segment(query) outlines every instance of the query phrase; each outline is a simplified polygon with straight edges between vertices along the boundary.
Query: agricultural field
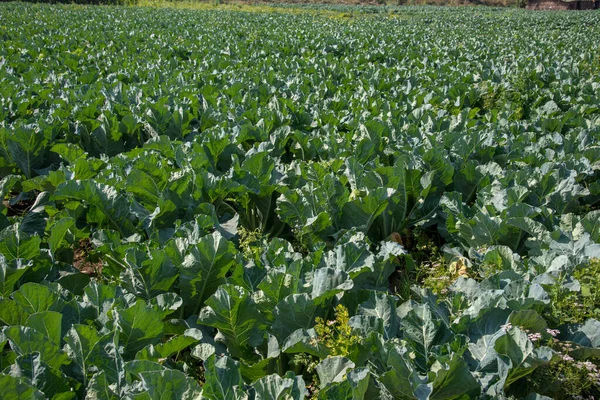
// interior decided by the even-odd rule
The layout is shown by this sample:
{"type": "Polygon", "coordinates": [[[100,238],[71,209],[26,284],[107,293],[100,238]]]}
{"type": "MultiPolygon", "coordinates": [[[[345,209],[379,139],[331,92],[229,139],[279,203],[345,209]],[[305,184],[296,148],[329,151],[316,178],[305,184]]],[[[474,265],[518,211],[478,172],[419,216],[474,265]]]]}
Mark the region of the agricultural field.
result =
{"type": "Polygon", "coordinates": [[[399,8],[280,8],[275,12],[117,7],[61,6],[1,3],[0,18],[0,398],[13,399],[405,399],[598,398],[600,388],[600,12],[532,13],[516,9],[407,7],[399,8]]]}

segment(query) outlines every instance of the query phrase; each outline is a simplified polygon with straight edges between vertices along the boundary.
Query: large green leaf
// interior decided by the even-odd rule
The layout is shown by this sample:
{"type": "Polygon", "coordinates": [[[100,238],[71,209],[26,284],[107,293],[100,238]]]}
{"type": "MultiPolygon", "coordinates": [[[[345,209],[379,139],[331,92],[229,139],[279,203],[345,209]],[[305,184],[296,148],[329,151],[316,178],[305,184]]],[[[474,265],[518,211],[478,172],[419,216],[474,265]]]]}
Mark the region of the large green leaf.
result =
{"type": "Polygon", "coordinates": [[[0,254],[0,295],[4,297],[8,297],[13,290],[20,277],[26,272],[27,265],[20,262],[12,261],[14,262],[8,262],[4,255],[0,254]]]}
{"type": "MultiPolygon", "coordinates": [[[[283,190],[283,194],[277,201],[277,213],[282,220],[298,231],[298,236],[309,244],[313,244],[326,238],[327,234],[334,233],[338,224],[342,206],[347,202],[348,195],[345,188],[341,184],[333,175],[325,173],[320,176],[312,177],[320,180],[316,182],[312,181],[300,188],[283,190]]],[[[310,171],[310,173],[321,175],[321,171],[310,171]]],[[[316,169],[315,165],[310,166],[316,169]]]]}
{"type": "Polygon", "coordinates": [[[325,268],[320,268],[313,273],[311,297],[315,302],[317,304],[321,304],[328,299],[341,292],[352,289],[354,283],[346,272],[327,267],[325,268]]]}
{"type": "MultiPolygon", "coordinates": [[[[6,207],[4,200],[11,191],[20,180],[20,177],[16,175],[8,175],[3,177],[0,181],[0,215],[4,216],[3,215],[3,211],[6,207]]],[[[0,225],[0,229],[2,229],[6,226],[0,225]]],[[[8,222],[5,219],[4,222],[8,222]]]]}
{"type": "Polygon", "coordinates": [[[225,356],[217,359],[214,354],[206,362],[205,370],[206,368],[205,377],[206,381],[203,387],[203,396],[212,400],[235,400],[244,398],[243,391],[243,382],[239,368],[239,363],[231,358],[225,356]]]}
{"type": "Polygon", "coordinates": [[[48,140],[43,133],[38,130],[35,126],[31,125],[27,126],[23,125],[17,127],[7,140],[8,149],[12,159],[18,166],[27,178],[31,178],[36,175],[35,170],[45,167],[45,155],[47,151],[48,140]]]}
{"type": "Polygon", "coordinates": [[[125,362],[122,353],[122,348],[119,341],[120,331],[115,331],[109,333],[102,337],[101,341],[97,344],[97,353],[94,349],[88,357],[88,364],[96,367],[97,369],[106,373],[106,379],[117,394],[121,395],[126,386],[126,379],[125,362]]]}
{"type": "Polygon", "coordinates": [[[155,361],[159,361],[179,352],[196,343],[201,339],[201,335],[196,337],[185,335],[176,336],[163,343],[160,343],[156,345],[149,345],[136,354],[136,359],[142,359],[155,361]]]}
{"type": "Polygon", "coordinates": [[[11,375],[0,374],[0,385],[3,389],[0,398],[3,400],[38,400],[46,399],[43,393],[30,384],[27,379],[10,376],[11,375]]]}
{"type": "Polygon", "coordinates": [[[507,333],[496,340],[494,347],[498,354],[504,355],[508,357],[512,363],[512,367],[509,371],[508,377],[505,385],[509,385],[515,381],[531,373],[539,366],[550,363],[555,356],[554,351],[547,347],[535,347],[525,332],[517,328],[510,328],[507,333]]]}
{"type": "Polygon", "coordinates": [[[171,261],[166,254],[162,251],[155,250],[148,254],[137,249],[132,248],[127,251],[124,262],[127,267],[121,274],[121,278],[124,286],[132,293],[148,301],[156,296],[169,291],[178,277],[177,269],[172,265],[171,261]]]}
{"type": "MultiPolygon", "coordinates": [[[[11,367],[8,373],[15,378],[25,378],[46,395],[47,398],[54,398],[54,396],[65,396],[71,391],[67,377],[58,370],[51,368],[42,361],[39,352],[30,354],[19,356],[11,367]]],[[[73,392],[70,397],[74,399],[75,395],[73,392]]]]}
{"type": "Polygon", "coordinates": [[[545,319],[541,316],[534,310],[520,310],[518,311],[513,311],[509,317],[509,321],[513,326],[517,326],[527,331],[535,333],[545,333],[547,326],[545,319]]]}
{"type": "Polygon", "coordinates": [[[416,304],[400,322],[403,331],[404,337],[413,346],[417,356],[414,361],[422,371],[426,371],[432,356],[431,352],[433,346],[445,343],[448,339],[449,333],[445,326],[439,320],[435,318],[430,308],[427,304],[416,304]]]}
{"type": "Polygon", "coordinates": [[[337,270],[342,270],[349,274],[353,279],[358,275],[366,271],[370,271],[374,268],[375,262],[375,255],[369,249],[369,243],[363,234],[353,234],[348,240],[338,245],[331,251],[327,253],[326,262],[328,266],[337,270]]]}
{"type": "Polygon", "coordinates": [[[222,285],[206,302],[207,306],[201,312],[198,320],[200,324],[211,326],[218,329],[220,334],[224,336],[226,345],[232,356],[242,358],[250,356],[253,352],[253,348],[261,344],[264,339],[264,330],[266,326],[262,316],[258,311],[256,306],[249,294],[243,288],[230,285],[222,285]]]}
{"type": "Polygon", "coordinates": [[[148,307],[143,300],[138,300],[133,307],[123,310],[118,310],[115,314],[117,325],[120,332],[120,339],[119,343],[124,349],[124,356],[133,358],[138,351],[151,344],[156,344],[161,341],[163,332],[164,324],[161,319],[161,314],[153,309],[148,307]]]}
{"type": "Polygon", "coordinates": [[[31,314],[24,325],[34,329],[43,335],[55,345],[60,346],[62,337],[62,314],[55,311],[44,311],[32,314],[31,314]]]}
{"type": "MultiPolygon", "coordinates": [[[[164,183],[159,181],[149,174],[139,169],[135,169],[127,175],[127,190],[134,195],[144,204],[153,210],[159,202],[159,200],[162,196],[162,192],[165,190],[164,183]]],[[[165,171],[158,169],[158,174],[165,171]]]]}
{"type": "Polygon", "coordinates": [[[600,322],[595,319],[588,319],[585,323],[581,324],[569,325],[562,328],[559,338],[562,340],[569,341],[577,344],[577,347],[570,353],[579,358],[585,358],[600,357],[600,322]]]}
{"type": "Polygon", "coordinates": [[[510,310],[493,309],[482,315],[477,321],[469,324],[467,333],[470,339],[468,346],[468,354],[470,358],[469,362],[472,370],[476,371],[485,370],[493,370],[497,360],[497,353],[494,347],[496,340],[504,334],[504,330],[500,327],[507,323],[510,314],[510,310]]]}
{"type": "Polygon", "coordinates": [[[28,312],[32,314],[47,311],[60,311],[64,303],[60,301],[60,295],[48,287],[34,283],[26,283],[20,287],[18,291],[14,292],[12,296],[16,302],[28,312]]]}
{"type": "Polygon", "coordinates": [[[177,310],[182,306],[183,302],[180,296],[171,292],[160,294],[149,301],[147,304],[159,312],[163,318],[165,318],[177,310]]]}
{"type": "Polygon", "coordinates": [[[63,159],[69,163],[73,163],[77,160],[83,158],[86,154],[80,147],[73,143],[59,143],[53,145],[50,150],[50,151],[58,154],[63,159]]]}
{"type": "Polygon", "coordinates": [[[13,326],[11,327],[5,327],[2,331],[3,340],[8,340],[16,354],[22,356],[30,354],[35,352],[39,353],[42,361],[53,369],[59,369],[70,362],[69,357],[60,349],[58,345],[48,340],[46,336],[33,329],[28,327],[13,326]]]}
{"type": "Polygon", "coordinates": [[[18,259],[26,259],[24,260],[34,259],[38,257],[40,253],[40,245],[42,241],[40,237],[36,235],[32,236],[22,231],[19,225],[16,224],[6,228],[0,232],[0,253],[4,256],[7,261],[18,259]]]}
{"type": "Polygon", "coordinates": [[[116,395],[110,387],[104,371],[100,371],[92,376],[88,385],[87,386],[86,397],[84,398],[91,400],[116,400],[120,398],[116,395]]]}
{"type": "Polygon", "coordinates": [[[70,180],[56,187],[53,197],[55,200],[72,201],[79,201],[86,206],[90,208],[87,213],[87,221],[102,228],[110,228],[116,230],[124,237],[135,232],[134,225],[138,220],[138,216],[133,211],[132,202],[125,196],[119,193],[117,189],[111,186],[92,180],[70,180]]]}
{"type": "Polygon", "coordinates": [[[388,354],[387,361],[388,371],[384,373],[379,377],[379,381],[394,398],[405,399],[428,399],[433,387],[429,385],[417,373],[410,359],[407,349],[396,345],[391,345],[388,354]]]}
{"type": "Polygon", "coordinates": [[[304,381],[301,376],[295,376],[290,370],[284,377],[274,374],[263,377],[255,382],[254,382],[252,386],[255,392],[256,400],[285,400],[290,399],[297,400],[304,399],[308,393],[307,392],[304,381]]]}
{"type": "Polygon", "coordinates": [[[280,342],[286,339],[290,334],[298,329],[307,329],[312,327],[315,323],[315,318],[319,316],[324,317],[324,310],[319,307],[307,294],[294,294],[286,297],[275,307],[274,314],[275,319],[271,327],[274,334],[280,342]]]}
{"type": "Polygon", "coordinates": [[[182,263],[179,267],[180,273],[179,284],[181,296],[184,300],[186,315],[197,314],[210,296],[214,294],[219,286],[225,282],[224,278],[237,260],[238,254],[232,243],[227,241],[220,233],[216,232],[200,239],[197,244],[190,247],[182,263]]]}
{"type": "Polygon", "coordinates": [[[139,378],[142,373],[153,371],[152,372],[158,371],[158,372],[167,370],[168,368],[160,363],[148,360],[133,360],[125,363],[124,367],[127,374],[139,378]]]}
{"type": "Polygon", "coordinates": [[[382,321],[385,331],[385,338],[388,339],[395,337],[398,331],[400,324],[400,322],[396,312],[396,307],[397,299],[384,293],[370,292],[369,295],[369,300],[361,304],[358,309],[358,314],[369,316],[374,316],[382,321]]]}
{"type": "Polygon", "coordinates": [[[111,319],[108,314],[114,307],[125,308],[127,304],[121,290],[116,286],[102,284],[92,281],[84,290],[83,300],[92,307],[96,311],[97,319],[102,325],[107,325],[111,323],[111,319]]]}
{"type": "Polygon", "coordinates": [[[24,325],[29,315],[29,313],[20,305],[15,301],[8,298],[0,298],[0,325],[24,325]]]}
{"type": "Polygon", "coordinates": [[[69,217],[65,217],[57,220],[51,227],[50,232],[50,236],[48,240],[48,244],[51,252],[54,257],[59,249],[68,231],[75,223],[74,219],[69,217]]]}
{"type": "MultiPolygon", "coordinates": [[[[75,376],[82,381],[85,385],[88,380],[88,372],[90,368],[98,358],[100,353],[97,348],[102,338],[96,329],[91,326],[85,325],[79,325],[77,324],[72,326],[63,339],[66,343],[64,348],[69,357],[72,361],[72,366],[75,372],[75,376]]],[[[97,391],[102,385],[102,380],[106,380],[106,375],[96,377],[96,385],[99,385],[97,391]]]]}
{"type": "Polygon", "coordinates": [[[320,358],[324,358],[329,354],[329,350],[318,340],[318,336],[314,329],[298,329],[288,336],[281,347],[281,351],[285,353],[306,353],[320,358]]]}
{"type": "Polygon", "coordinates": [[[115,117],[108,113],[99,116],[95,126],[90,131],[85,124],[78,125],[77,133],[81,140],[83,147],[87,152],[96,157],[103,155],[114,156],[126,150],[123,145],[122,134],[118,128],[118,122],[115,117]]]}
{"type": "Polygon", "coordinates": [[[354,228],[367,233],[375,221],[387,208],[391,198],[395,193],[394,189],[384,188],[378,188],[359,195],[358,198],[350,201],[344,205],[341,218],[343,227],[348,228],[354,228]]]}
{"type": "Polygon", "coordinates": [[[201,396],[202,390],[197,382],[180,371],[171,369],[167,369],[162,371],[152,371],[139,373],[144,390],[147,392],[151,399],[180,400],[193,400],[197,399],[201,396]]]}
{"type": "Polygon", "coordinates": [[[272,312],[274,307],[283,299],[288,296],[298,292],[301,281],[298,276],[292,275],[280,270],[271,269],[267,273],[258,285],[258,289],[262,290],[264,294],[264,301],[262,303],[268,311],[272,312]]]}
{"type": "Polygon", "coordinates": [[[352,361],[345,357],[339,356],[331,356],[326,358],[317,365],[315,369],[318,374],[321,388],[324,388],[333,383],[338,383],[345,380],[346,374],[349,369],[353,369],[355,365],[352,361]]]}
{"type": "Polygon", "coordinates": [[[478,383],[471,373],[465,361],[459,355],[455,354],[453,358],[445,365],[436,361],[432,368],[436,375],[432,383],[432,391],[429,398],[438,400],[464,398],[465,394],[470,397],[474,397],[478,395],[479,387],[478,383]]]}
{"type": "Polygon", "coordinates": [[[345,379],[341,382],[337,384],[334,384],[319,392],[319,399],[325,399],[340,400],[344,399],[359,400],[365,399],[369,384],[371,374],[368,368],[356,368],[346,374],[345,379]]]}

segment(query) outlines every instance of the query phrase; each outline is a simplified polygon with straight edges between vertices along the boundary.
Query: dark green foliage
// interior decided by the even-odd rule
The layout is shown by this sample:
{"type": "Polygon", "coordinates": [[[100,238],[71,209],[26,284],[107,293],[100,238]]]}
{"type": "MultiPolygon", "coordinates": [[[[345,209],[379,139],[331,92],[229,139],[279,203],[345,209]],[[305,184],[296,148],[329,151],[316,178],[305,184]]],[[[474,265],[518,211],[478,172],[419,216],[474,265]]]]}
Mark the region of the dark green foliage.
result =
{"type": "Polygon", "coordinates": [[[401,10],[365,8],[350,20],[332,12],[357,10],[348,6],[332,6],[327,13],[257,13],[9,3],[0,6],[0,388],[6,398],[254,399],[405,399],[530,398],[597,395],[600,350],[598,285],[600,272],[600,119],[599,94],[600,13],[532,14],[519,10],[407,8],[401,10]]]}
{"type": "Polygon", "coordinates": [[[22,1],[34,3],[59,4],[70,4],[93,5],[134,5],[139,2],[136,0],[20,0],[22,1]]]}

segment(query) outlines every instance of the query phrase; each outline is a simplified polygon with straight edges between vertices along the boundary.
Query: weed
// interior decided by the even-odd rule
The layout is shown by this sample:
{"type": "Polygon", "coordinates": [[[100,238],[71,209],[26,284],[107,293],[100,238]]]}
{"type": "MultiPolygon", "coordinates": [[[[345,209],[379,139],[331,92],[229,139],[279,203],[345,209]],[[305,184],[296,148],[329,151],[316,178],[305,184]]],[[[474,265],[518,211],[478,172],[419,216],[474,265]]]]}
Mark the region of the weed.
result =
{"type": "Polygon", "coordinates": [[[348,309],[341,304],[335,307],[335,319],[327,321],[319,317],[316,318],[316,324],[314,328],[318,335],[319,340],[324,346],[328,348],[331,355],[338,356],[349,356],[354,348],[360,341],[360,337],[353,334],[352,329],[349,324],[349,314],[348,309]]]}
{"type": "Polygon", "coordinates": [[[304,353],[293,354],[290,364],[293,368],[296,375],[300,375],[302,371],[306,381],[311,383],[306,387],[309,391],[309,398],[314,399],[318,398],[319,386],[319,379],[315,369],[321,360],[317,357],[304,353]]]}
{"type": "MultiPolygon", "coordinates": [[[[353,351],[360,342],[360,337],[353,334],[352,329],[349,323],[350,318],[348,309],[344,306],[340,304],[335,307],[335,320],[326,320],[320,317],[315,318],[316,324],[314,328],[317,334],[317,340],[327,348],[330,355],[350,357],[353,351]]],[[[297,374],[303,371],[303,375],[308,378],[311,383],[307,387],[309,390],[309,398],[316,399],[319,393],[319,379],[315,369],[321,360],[317,357],[304,353],[300,353],[294,355],[290,362],[297,374]]]]}
{"type": "Polygon", "coordinates": [[[419,263],[417,282],[422,283],[424,287],[431,289],[433,293],[440,295],[444,295],[448,292],[448,288],[460,275],[468,275],[467,265],[462,258],[456,258],[448,262],[435,244],[428,238],[424,234],[417,237],[416,251],[419,263]]]}
{"type": "Polygon", "coordinates": [[[548,345],[554,348],[558,354],[557,360],[541,367],[536,370],[528,379],[535,390],[540,393],[551,396],[556,399],[592,399],[597,398],[600,394],[600,373],[597,360],[576,360],[569,354],[574,350],[576,346],[569,342],[561,342],[554,338],[559,332],[555,330],[548,329],[547,332],[554,337],[549,341],[548,345]]]}
{"type": "Polygon", "coordinates": [[[478,89],[482,92],[481,99],[481,107],[483,111],[498,111],[504,108],[506,104],[512,103],[511,110],[513,110],[509,119],[516,120],[528,119],[531,107],[530,92],[536,84],[526,72],[508,76],[508,86],[490,86],[488,82],[483,82],[478,89]]]}
{"type": "Polygon", "coordinates": [[[558,325],[569,323],[580,323],[590,318],[600,318],[600,296],[597,290],[600,284],[600,259],[593,259],[586,268],[579,268],[574,271],[573,278],[577,280],[581,288],[579,291],[571,291],[563,286],[563,279],[557,279],[555,284],[550,287],[548,291],[551,298],[549,312],[544,316],[558,325]]]}
{"type": "Polygon", "coordinates": [[[253,259],[259,255],[263,238],[263,236],[259,228],[251,231],[243,227],[239,227],[238,232],[240,238],[239,241],[239,246],[240,250],[245,257],[249,259],[253,259]]]}

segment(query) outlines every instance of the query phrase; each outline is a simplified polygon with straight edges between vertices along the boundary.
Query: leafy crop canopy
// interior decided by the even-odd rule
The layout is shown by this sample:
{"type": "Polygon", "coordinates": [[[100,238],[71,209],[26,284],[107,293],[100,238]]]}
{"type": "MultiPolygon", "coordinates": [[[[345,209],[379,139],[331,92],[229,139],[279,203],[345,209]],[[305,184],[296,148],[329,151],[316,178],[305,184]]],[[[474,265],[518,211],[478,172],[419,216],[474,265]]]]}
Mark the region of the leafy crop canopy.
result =
{"type": "Polygon", "coordinates": [[[271,12],[242,12],[223,7],[200,10],[66,6],[7,3],[0,7],[0,387],[6,398],[99,399],[345,399],[590,398],[598,395],[600,247],[600,58],[600,13],[532,14],[520,10],[350,6],[278,6],[271,12]]]}

